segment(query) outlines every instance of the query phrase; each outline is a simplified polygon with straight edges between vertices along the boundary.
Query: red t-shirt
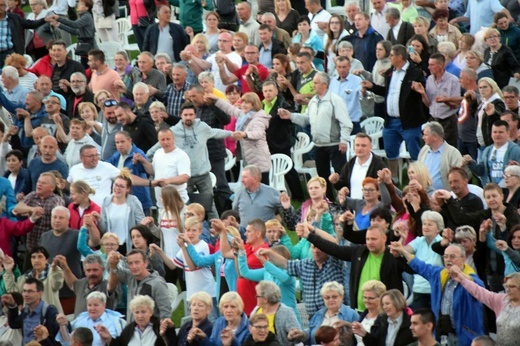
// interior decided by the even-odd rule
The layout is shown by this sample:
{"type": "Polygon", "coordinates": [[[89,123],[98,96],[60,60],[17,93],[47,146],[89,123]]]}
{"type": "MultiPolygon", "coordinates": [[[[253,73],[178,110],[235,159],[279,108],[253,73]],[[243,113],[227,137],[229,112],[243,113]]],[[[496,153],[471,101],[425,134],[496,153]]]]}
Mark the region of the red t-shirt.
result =
{"type": "MultiPolygon", "coordinates": [[[[247,82],[245,74],[249,66],[250,65],[244,65],[238,70],[234,72],[235,76],[238,78],[241,83],[242,94],[253,91],[249,88],[249,86],[247,82]]],[[[264,66],[260,64],[256,64],[260,77],[261,81],[265,81],[268,77],[269,73],[268,69],[264,66]]],[[[261,100],[263,100],[263,94],[261,90],[257,93],[261,100]]]]}
{"type": "MultiPolygon", "coordinates": [[[[237,281],[237,292],[241,297],[244,303],[244,311],[248,317],[249,316],[257,304],[256,303],[256,293],[255,289],[257,282],[253,281],[240,277],[237,281]]],[[[259,269],[263,267],[263,265],[258,259],[255,254],[259,249],[264,248],[268,249],[269,245],[266,243],[262,243],[261,245],[253,249],[250,244],[245,244],[244,248],[246,254],[247,264],[250,269],[259,269]]]]}

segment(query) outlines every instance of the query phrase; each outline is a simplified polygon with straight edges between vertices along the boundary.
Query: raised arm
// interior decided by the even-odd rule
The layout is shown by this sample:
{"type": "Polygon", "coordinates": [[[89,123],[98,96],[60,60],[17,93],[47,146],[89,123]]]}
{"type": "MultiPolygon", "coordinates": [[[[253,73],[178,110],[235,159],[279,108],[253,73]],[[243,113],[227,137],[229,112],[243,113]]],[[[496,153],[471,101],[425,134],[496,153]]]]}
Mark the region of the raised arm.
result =
{"type": "Polygon", "coordinates": [[[63,276],[68,287],[73,291],[75,282],[78,280],[77,278],[72,272],[69,266],[65,257],[61,255],[57,255],[54,259],[53,264],[55,263],[61,267],[63,275],[63,276]]]}

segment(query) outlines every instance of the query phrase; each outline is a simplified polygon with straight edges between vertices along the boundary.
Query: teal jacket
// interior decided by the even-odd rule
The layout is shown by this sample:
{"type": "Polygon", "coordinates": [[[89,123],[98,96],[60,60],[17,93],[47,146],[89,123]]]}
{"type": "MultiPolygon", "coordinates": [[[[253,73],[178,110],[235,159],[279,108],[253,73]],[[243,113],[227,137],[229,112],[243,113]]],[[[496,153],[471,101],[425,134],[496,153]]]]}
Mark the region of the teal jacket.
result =
{"type": "Polygon", "coordinates": [[[172,5],[180,8],[180,11],[178,19],[180,20],[181,24],[184,28],[188,27],[188,26],[192,28],[194,33],[198,33],[203,31],[202,17],[203,13],[203,9],[210,11],[214,11],[213,0],[206,0],[206,6],[202,6],[202,0],[168,0],[168,3],[172,5]]]}

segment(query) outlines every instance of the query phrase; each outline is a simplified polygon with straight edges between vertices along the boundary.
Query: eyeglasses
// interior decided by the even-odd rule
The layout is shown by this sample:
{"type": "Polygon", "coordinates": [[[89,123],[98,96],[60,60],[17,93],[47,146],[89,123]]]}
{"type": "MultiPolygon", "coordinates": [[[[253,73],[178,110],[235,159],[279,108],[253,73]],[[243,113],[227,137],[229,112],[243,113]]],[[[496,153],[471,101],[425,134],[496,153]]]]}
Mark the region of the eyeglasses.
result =
{"type": "Polygon", "coordinates": [[[243,52],[248,55],[256,54],[258,52],[255,51],[253,52],[243,52]]]}
{"type": "Polygon", "coordinates": [[[488,36],[487,39],[496,39],[501,37],[497,35],[491,35],[493,36],[488,36]]]}
{"type": "Polygon", "coordinates": [[[505,178],[518,177],[518,175],[508,174],[503,174],[503,178],[505,178]]]}
{"type": "Polygon", "coordinates": [[[517,98],[517,96],[504,96],[504,99],[513,99],[517,98]]]}
{"type": "Polygon", "coordinates": [[[266,330],[268,329],[268,325],[256,325],[258,326],[252,326],[256,329],[261,330],[266,330]]]}
{"type": "Polygon", "coordinates": [[[44,102],[46,103],[44,104],[58,105],[61,103],[57,101],[53,101],[49,100],[44,102]]]}
{"type": "Polygon", "coordinates": [[[444,255],[443,256],[442,255],[443,259],[447,260],[445,259],[457,259],[455,258],[461,257],[461,256],[453,254],[449,255],[444,255]]]}
{"type": "Polygon", "coordinates": [[[323,299],[326,300],[331,300],[331,299],[335,300],[339,298],[341,296],[337,295],[333,295],[329,296],[323,296],[323,299]]]}
{"type": "Polygon", "coordinates": [[[339,25],[342,23],[337,21],[336,21],[332,21],[328,24],[335,25],[339,25]]]}
{"type": "Polygon", "coordinates": [[[362,189],[363,192],[371,193],[377,190],[374,190],[376,189],[365,188],[362,189]]]}
{"type": "Polygon", "coordinates": [[[503,285],[504,289],[511,289],[518,288],[518,286],[516,285],[509,284],[505,284],[503,285]]]}
{"type": "Polygon", "coordinates": [[[106,100],[104,101],[104,105],[105,107],[116,106],[118,105],[118,102],[116,100],[112,99],[108,100],[106,100]]]}
{"type": "Polygon", "coordinates": [[[82,80],[71,80],[71,82],[69,83],[74,84],[81,84],[86,82],[82,80]]]}

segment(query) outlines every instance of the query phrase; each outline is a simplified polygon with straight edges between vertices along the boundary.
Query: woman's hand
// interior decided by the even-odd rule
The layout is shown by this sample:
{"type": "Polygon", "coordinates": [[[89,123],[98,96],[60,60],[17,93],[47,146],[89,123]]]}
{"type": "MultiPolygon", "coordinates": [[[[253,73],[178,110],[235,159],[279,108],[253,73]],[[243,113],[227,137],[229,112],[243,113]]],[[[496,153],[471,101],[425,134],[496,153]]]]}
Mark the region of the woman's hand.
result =
{"type": "Polygon", "coordinates": [[[187,340],[190,343],[196,339],[197,338],[205,339],[207,336],[201,329],[196,327],[192,327],[189,331],[188,333],[187,340]]]}
{"type": "Polygon", "coordinates": [[[345,202],[346,198],[349,194],[350,191],[349,191],[348,187],[342,187],[338,192],[338,201],[340,205],[343,205],[345,202]]]}
{"type": "Polygon", "coordinates": [[[218,100],[218,97],[210,93],[205,93],[204,96],[204,100],[207,102],[211,101],[212,102],[218,100]]]}
{"type": "Polygon", "coordinates": [[[492,215],[493,219],[499,227],[500,229],[500,231],[505,232],[506,230],[506,226],[507,220],[504,214],[503,214],[499,212],[492,213],[492,215]]]}
{"type": "Polygon", "coordinates": [[[441,244],[442,246],[446,246],[453,242],[454,234],[453,230],[450,228],[445,228],[442,232],[442,237],[441,244]]]}
{"type": "Polygon", "coordinates": [[[399,221],[394,224],[394,234],[400,238],[399,241],[400,242],[404,242],[408,236],[408,231],[409,233],[408,226],[403,221],[399,221]]]}
{"type": "Polygon", "coordinates": [[[339,218],[339,221],[342,223],[347,222],[347,224],[352,225],[354,221],[355,217],[355,215],[349,210],[348,210],[342,214],[339,218]]]}
{"type": "Polygon", "coordinates": [[[418,191],[423,190],[423,186],[415,179],[411,179],[413,180],[410,180],[408,185],[410,189],[413,189],[418,191]]]}
{"type": "Polygon", "coordinates": [[[112,338],[112,337],[108,329],[104,326],[100,324],[96,325],[95,324],[94,328],[97,332],[102,340],[105,344],[109,344],[112,338]]]}
{"type": "Polygon", "coordinates": [[[172,328],[175,326],[172,320],[168,318],[164,319],[163,319],[160,324],[160,335],[164,335],[166,333],[167,329],[172,328]]]}
{"type": "Polygon", "coordinates": [[[223,346],[231,346],[234,337],[234,333],[231,330],[231,329],[227,327],[223,329],[220,336],[221,336],[221,341],[223,346]]]}
{"type": "Polygon", "coordinates": [[[486,104],[484,108],[485,113],[489,116],[494,115],[496,111],[495,106],[492,102],[490,102],[486,104]]]}
{"type": "Polygon", "coordinates": [[[244,251],[244,242],[242,238],[240,237],[236,237],[233,239],[234,247],[235,247],[240,251],[244,251]]]}
{"type": "Polygon", "coordinates": [[[361,323],[357,322],[353,322],[352,325],[352,330],[354,334],[360,336],[360,337],[364,337],[367,333],[367,332],[361,323]]]}
{"type": "Polygon", "coordinates": [[[191,242],[188,238],[185,233],[180,233],[177,238],[177,243],[181,248],[185,248],[187,243],[189,246],[191,243],[191,242]]]}
{"type": "Polygon", "coordinates": [[[313,209],[315,210],[317,214],[316,213],[315,221],[319,221],[322,215],[328,212],[329,210],[329,206],[326,200],[322,200],[315,205],[313,209]]]}
{"type": "Polygon", "coordinates": [[[286,209],[290,209],[291,205],[291,200],[287,193],[286,192],[282,192],[280,195],[280,203],[281,203],[283,208],[286,209]]]}
{"type": "Polygon", "coordinates": [[[5,255],[3,262],[3,264],[4,270],[8,273],[12,273],[14,269],[15,265],[14,259],[8,255],[5,255]]]}
{"type": "Polygon", "coordinates": [[[495,246],[501,251],[507,251],[508,247],[508,245],[506,241],[502,240],[498,240],[495,242],[495,246]]]}
{"type": "Polygon", "coordinates": [[[421,56],[416,52],[409,54],[410,58],[414,63],[418,64],[422,62],[421,56]]]}
{"type": "Polygon", "coordinates": [[[305,337],[305,333],[301,330],[295,329],[297,328],[292,328],[289,332],[287,336],[288,340],[291,341],[300,340],[304,338],[305,337]]]}
{"type": "Polygon", "coordinates": [[[68,321],[67,317],[63,314],[61,313],[57,315],[56,320],[60,327],[62,326],[66,326],[68,325],[68,321]]]}
{"type": "Polygon", "coordinates": [[[452,279],[459,283],[461,283],[466,277],[466,275],[462,272],[460,267],[453,265],[452,265],[449,270],[449,273],[452,279]]]}
{"type": "Polygon", "coordinates": [[[154,224],[154,221],[153,217],[148,216],[148,217],[143,218],[141,221],[141,225],[150,226],[154,224]]]}
{"type": "Polygon", "coordinates": [[[421,203],[420,197],[416,190],[412,189],[411,189],[409,193],[407,194],[405,198],[412,206],[415,212],[417,212],[420,208],[420,201],[421,203]]]}
{"type": "Polygon", "coordinates": [[[309,225],[305,223],[300,223],[296,225],[296,231],[297,235],[301,238],[307,238],[310,233],[309,225]]]}
{"type": "Polygon", "coordinates": [[[392,184],[393,184],[391,171],[387,168],[385,168],[383,169],[378,171],[377,173],[379,181],[389,185],[392,184]]]}

